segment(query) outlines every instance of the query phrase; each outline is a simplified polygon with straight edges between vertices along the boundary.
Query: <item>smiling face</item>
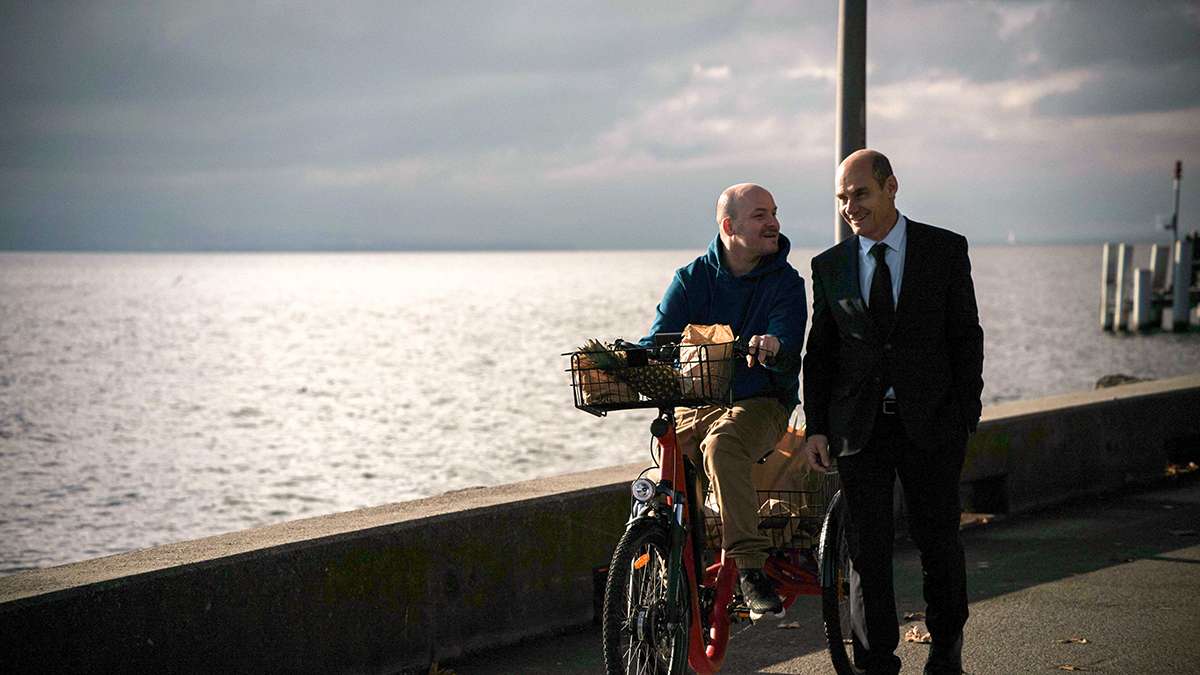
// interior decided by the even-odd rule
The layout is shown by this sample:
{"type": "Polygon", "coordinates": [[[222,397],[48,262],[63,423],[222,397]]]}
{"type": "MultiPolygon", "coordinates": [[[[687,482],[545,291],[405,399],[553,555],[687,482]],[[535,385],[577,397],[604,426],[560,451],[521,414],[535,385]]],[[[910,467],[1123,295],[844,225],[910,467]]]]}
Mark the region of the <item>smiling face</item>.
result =
{"type": "Polygon", "coordinates": [[[727,247],[732,254],[742,257],[755,259],[776,253],[779,249],[779,236],[780,224],[777,218],[777,207],[770,192],[760,186],[752,185],[740,191],[733,198],[733,216],[725,218],[722,224],[722,232],[727,247]]]}
{"type": "Polygon", "coordinates": [[[869,153],[854,153],[840,165],[837,174],[835,189],[839,212],[855,233],[876,241],[884,239],[897,221],[898,215],[895,205],[895,196],[899,186],[895,176],[888,176],[881,184],[874,175],[873,155],[869,153]]]}

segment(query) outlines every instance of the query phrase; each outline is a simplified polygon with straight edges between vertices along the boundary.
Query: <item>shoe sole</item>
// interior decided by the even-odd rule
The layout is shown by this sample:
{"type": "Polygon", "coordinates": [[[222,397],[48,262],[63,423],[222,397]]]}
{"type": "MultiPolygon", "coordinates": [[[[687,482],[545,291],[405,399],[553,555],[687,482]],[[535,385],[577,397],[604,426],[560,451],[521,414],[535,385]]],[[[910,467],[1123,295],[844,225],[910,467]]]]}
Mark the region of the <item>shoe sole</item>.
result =
{"type": "Polygon", "coordinates": [[[782,608],[777,612],[760,613],[750,609],[749,615],[751,622],[757,622],[764,618],[771,619],[781,619],[785,617],[786,609],[782,608]]]}

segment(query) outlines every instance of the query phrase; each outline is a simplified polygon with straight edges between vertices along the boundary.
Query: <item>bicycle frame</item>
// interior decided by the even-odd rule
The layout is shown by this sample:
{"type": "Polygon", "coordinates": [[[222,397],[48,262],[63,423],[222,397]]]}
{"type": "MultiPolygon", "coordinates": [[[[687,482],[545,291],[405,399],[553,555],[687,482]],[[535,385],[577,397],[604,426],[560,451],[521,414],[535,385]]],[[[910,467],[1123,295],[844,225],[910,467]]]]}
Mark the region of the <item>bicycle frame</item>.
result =
{"type": "MultiPolygon", "coordinates": [[[[720,669],[726,656],[731,622],[729,607],[733,599],[738,576],[737,564],[722,550],[720,560],[705,568],[702,578],[698,578],[692,537],[700,536],[691,527],[691,509],[700,507],[689,502],[683,454],[678,445],[673,410],[661,408],[659,419],[666,422],[666,431],[657,438],[661,450],[659,479],[656,493],[664,498],[671,514],[671,533],[669,554],[667,598],[668,606],[676,606],[681,593],[687,593],[690,612],[687,664],[699,674],[715,673],[720,669]],[[714,590],[713,603],[708,617],[702,616],[699,592],[702,586],[714,590]],[[703,634],[706,617],[709,625],[708,641],[703,634]]],[[[788,561],[773,557],[764,566],[764,571],[774,580],[787,608],[801,595],[820,596],[820,581],[814,573],[788,561]]]]}
{"type": "Polygon", "coordinates": [[[659,419],[667,421],[667,431],[657,438],[661,449],[660,470],[657,493],[664,496],[671,513],[671,531],[668,572],[668,606],[676,606],[681,593],[687,593],[690,614],[687,660],[692,669],[699,673],[714,673],[722,666],[728,641],[729,621],[726,610],[733,596],[733,582],[736,577],[735,565],[714,565],[711,583],[717,588],[711,619],[711,644],[706,645],[702,631],[703,621],[699,600],[700,579],[696,575],[696,567],[691,539],[694,534],[688,526],[691,520],[690,509],[697,507],[688,501],[684,460],[678,445],[673,410],[661,409],[659,419]]]}

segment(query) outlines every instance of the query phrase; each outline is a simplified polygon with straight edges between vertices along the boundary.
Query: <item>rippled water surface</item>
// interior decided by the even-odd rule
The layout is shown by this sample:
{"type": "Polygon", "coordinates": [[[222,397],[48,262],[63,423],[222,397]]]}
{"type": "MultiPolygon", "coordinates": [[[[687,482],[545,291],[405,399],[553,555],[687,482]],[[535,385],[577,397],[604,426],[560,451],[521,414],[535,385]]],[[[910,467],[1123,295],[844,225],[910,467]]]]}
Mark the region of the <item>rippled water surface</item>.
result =
{"type": "MultiPolygon", "coordinates": [[[[246,254],[0,254],[0,574],[265,524],[408,499],[475,485],[489,485],[646,458],[648,412],[625,412],[601,420],[572,409],[561,354],[589,337],[637,337],[647,326],[672,271],[695,252],[582,253],[246,254]]],[[[985,403],[1091,388],[1097,378],[1112,371],[1154,377],[1200,372],[1200,338],[1196,335],[1112,336],[1097,329],[1100,248],[1090,247],[976,247],[972,254],[986,340],[985,403]]],[[[796,250],[791,259],[806,278],[811,250],[796,250]]]]}

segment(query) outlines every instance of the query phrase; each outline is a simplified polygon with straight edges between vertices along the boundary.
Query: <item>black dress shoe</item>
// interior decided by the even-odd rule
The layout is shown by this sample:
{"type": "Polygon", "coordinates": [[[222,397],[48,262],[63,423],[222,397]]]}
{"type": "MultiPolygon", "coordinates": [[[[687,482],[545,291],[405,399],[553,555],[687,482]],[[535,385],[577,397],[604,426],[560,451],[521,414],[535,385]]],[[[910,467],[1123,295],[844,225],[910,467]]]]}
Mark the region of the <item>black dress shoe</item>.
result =
{"type": "Polygon", "coordinates": [[[860,668],[865,675],[898,675],[901,669],[901,660],[893,654],[880,659],[869,660],[864,669],[856,664],[856,668],[860,668]]]}
{"type": "Polygon", "coordinates": [[[962,648],[963,640],[960,632],[953,640],[935,640],[931,645],[930,654],[923,671],[923,675],[962,675],[962,648]]]}

